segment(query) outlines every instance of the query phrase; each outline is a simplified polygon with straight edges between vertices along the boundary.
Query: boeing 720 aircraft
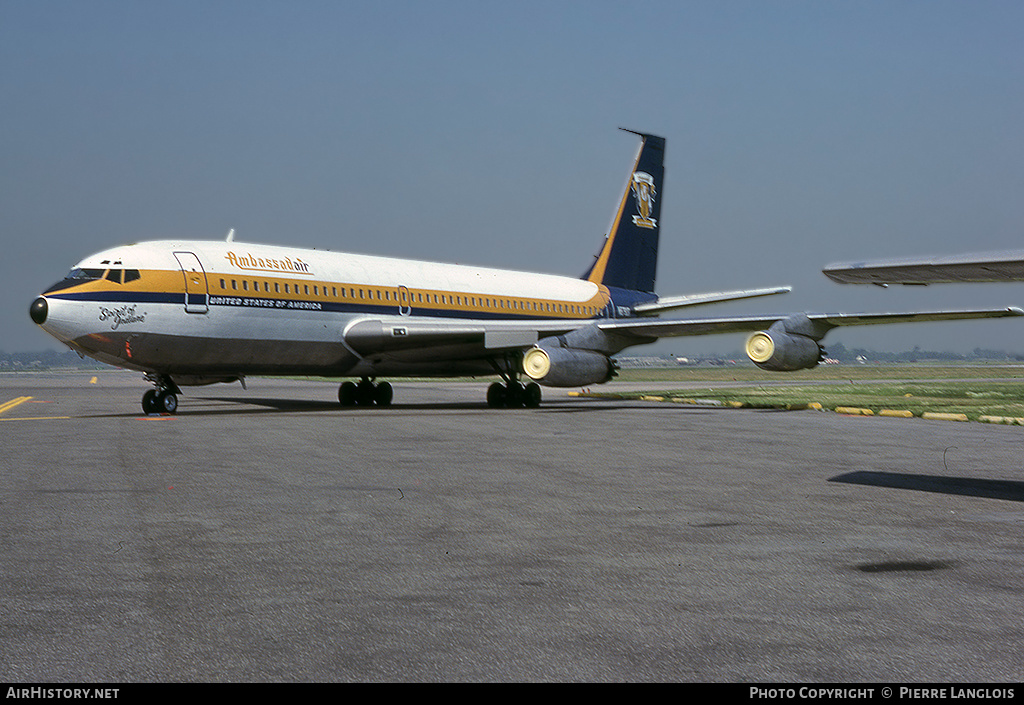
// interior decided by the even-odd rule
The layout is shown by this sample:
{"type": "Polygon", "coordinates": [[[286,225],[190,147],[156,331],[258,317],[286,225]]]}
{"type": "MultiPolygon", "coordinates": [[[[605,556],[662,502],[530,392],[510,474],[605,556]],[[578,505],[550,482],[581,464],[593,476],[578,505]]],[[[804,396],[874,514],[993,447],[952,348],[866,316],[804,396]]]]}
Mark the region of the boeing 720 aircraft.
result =
{"type": "Polygon", "coordinates": [[[607,382],[616,373],[612,356],[630,346],[651,343],[661,337],[754,331],[746,343],[747,354],[760,368],[782,371],[815,367],[824,355],[819,341],[836,326],[1024,315],[1020,309],[864,314],[808,314],[706,318],[658,318],[660,314],[690,306],[783,293],[787,287],[661,298],[654,292],[663,187],[665,139],[638,132],[642,143],[609,233],[589,270],[580,278],[254,244],[227,241],[153,241],[112,248],[86,258],[30,304],[30,317],[44,330],[79,353],[109,364],[141,371],[154,386],[142,398],[145,413],[175,413],[181,386],[245,380],[246,375],[304,375],[359,379],[342,382],[337,396],[343,405],[390,405],[393,388],[382,377],[492,375],[502,378],[488,387],[487,403],[495,407],[538,406],[542,386],[567,387],[607,382]]]}

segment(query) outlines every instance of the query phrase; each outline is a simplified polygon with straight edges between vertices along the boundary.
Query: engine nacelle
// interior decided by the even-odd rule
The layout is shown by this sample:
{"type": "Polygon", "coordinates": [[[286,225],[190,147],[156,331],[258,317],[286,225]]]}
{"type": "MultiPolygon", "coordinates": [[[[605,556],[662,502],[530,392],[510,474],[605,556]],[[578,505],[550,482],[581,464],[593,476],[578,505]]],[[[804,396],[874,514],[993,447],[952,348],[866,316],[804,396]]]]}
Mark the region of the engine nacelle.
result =
{"type": "Polygon", "coordinates": [[[824,358],[824,351],[816,341],[807,337],[778,330],[774,326],[767,331],[760,331],[751,335],[746,342],[745,350],[748,356],[757,367],[771,371],[792,371],[813,368],[824,358]]]}
{"type": "Polygon", "coordinates": [[[571,387],[606,382],[614,376],[614,365],[609,357],[599,352],[554,346],[546,344],[542,342],[525,353],[522,362],[523,373],[540,384],[553,387],[571,387]]]}

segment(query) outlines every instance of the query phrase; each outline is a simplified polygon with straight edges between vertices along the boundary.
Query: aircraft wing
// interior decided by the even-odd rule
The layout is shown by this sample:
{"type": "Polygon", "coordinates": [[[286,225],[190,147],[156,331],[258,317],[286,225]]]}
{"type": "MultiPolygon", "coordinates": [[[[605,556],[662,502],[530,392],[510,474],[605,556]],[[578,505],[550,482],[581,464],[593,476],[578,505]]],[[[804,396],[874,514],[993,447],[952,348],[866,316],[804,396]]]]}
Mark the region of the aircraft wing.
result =
{"type": "Polygon", "coordinates": [[[625,319],[515,321],[470,320],[454,324],[445,322],[426,322],[395,317],[362,319],[349,324],[344,333],[345,343],[363,357],[383,353],[418,359],[469,359],[485,357],[504,351],[521,350],[532,346],[542,339],[557,336],[571,336],[573,344],[584,336],[586,349],[600,350],[612,354],[632,345],[652,342],[659,338],[760,331],[784,321],[788,330],[819,340],[832,328],[846,326],[1024,316],[1024,310],[1014,307],[1007,308],[889,313],[854,313],[784,314],[706,318],[670,319],[631,318],[625,319]]]}
{"type": "Polygon", "coordinates": [[[771,326],[779,321],[799,321],[812,327],[819,337],[832,328],[857,325],[866,325],[1024,316],[1024,311],[1016,306],[997,309],[987,309],[882,313],[819,313],[809,314],[689,319],[665,319],[650,321],[632,319],[604,321],[597,324],[600,329],[609,333],[642,338],[676,337],[738,332],[757,331],[771,326]]]}
{"type": "Polygon", "coordinates": [[[1024,250],[963,254],[954,256],[883,260],[832,264],[822,270],[825,275],[839,283],[865,284],[869,283],[884,286],[891,284],[924,285],[935,283],[990,282],[1024,281],[1024,250]]]}

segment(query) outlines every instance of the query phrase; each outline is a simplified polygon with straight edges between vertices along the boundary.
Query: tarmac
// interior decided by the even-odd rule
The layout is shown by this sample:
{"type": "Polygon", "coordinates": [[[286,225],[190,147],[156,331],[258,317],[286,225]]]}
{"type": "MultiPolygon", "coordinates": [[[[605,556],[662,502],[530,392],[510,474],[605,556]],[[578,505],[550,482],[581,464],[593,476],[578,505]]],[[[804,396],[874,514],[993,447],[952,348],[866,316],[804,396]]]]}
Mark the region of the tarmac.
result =
{"type": "Polygon", "coordinates": [[[1024,476],[1024,428],[973,423],[595,399],[547,389],[540,409],[490,410],[484,401],[486,383],[394,382],[395,404],[386,408],[341,408],[335,383],[257,379],[238,385],[186,388],[175,416],[143,416],[139,400],[147,387],[137,373],[0,374],[0,546],[0,662],[8,682],[483,682],[1014,683],[1024,677],[1024,476]]]}

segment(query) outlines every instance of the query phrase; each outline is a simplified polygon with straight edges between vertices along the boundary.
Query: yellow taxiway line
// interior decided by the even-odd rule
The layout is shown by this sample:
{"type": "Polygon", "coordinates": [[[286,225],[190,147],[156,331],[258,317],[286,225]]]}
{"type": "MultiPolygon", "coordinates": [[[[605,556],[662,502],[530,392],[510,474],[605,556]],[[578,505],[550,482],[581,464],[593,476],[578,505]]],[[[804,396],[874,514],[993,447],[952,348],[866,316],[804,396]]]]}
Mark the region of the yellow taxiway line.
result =
{"type": "Polygon", "coordinates": [[[0,414],[1,414],[19,405],[32,399],[32,396],[21,396],[8,401],[0,405],[0,414]]]}
{"type": "MultiPolygon", "coordinates": [[[[0,415],[20,405],[33,399],[33,396],[22,396],[10,400],[0,405],[0,415]]],[[[18,418],[2,418],[0,421],[20,421],[31,420],[54,419],[68,419],[71,417],[65,416],[59,416],[57,417],[40,417],[18,418]]]]}

